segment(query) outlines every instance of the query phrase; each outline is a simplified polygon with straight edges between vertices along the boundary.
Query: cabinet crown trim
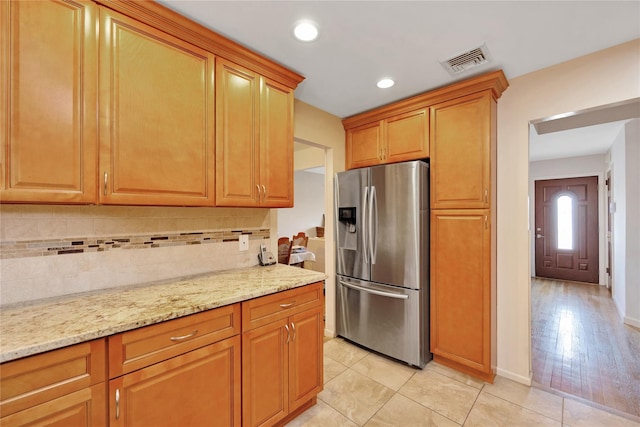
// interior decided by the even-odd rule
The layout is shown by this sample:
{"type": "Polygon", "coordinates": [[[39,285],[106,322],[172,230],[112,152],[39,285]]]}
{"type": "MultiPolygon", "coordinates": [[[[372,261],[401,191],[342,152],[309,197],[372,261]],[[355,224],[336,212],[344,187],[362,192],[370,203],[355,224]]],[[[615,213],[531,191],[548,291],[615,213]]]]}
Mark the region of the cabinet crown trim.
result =
{"type": "Polygon", "coordinates": [[[498,100],[509,85],[509,84],[502,70],[498,70],[475,77],[398,101],[355,115],[344,118],[342,121],[345,131],[351,129],[373,122],[382,120],[389,117],[428,107],[435,104],[486,90],[490,90],[494,99],[498,100]]]}

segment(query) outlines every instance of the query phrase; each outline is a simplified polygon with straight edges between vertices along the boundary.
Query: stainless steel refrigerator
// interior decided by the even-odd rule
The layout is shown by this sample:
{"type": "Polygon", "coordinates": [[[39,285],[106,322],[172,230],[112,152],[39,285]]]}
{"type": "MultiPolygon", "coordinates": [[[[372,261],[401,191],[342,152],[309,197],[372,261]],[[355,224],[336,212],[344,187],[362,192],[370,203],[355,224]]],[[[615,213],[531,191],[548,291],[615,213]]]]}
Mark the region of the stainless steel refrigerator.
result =
{"type": "Polygon", "coordinates": [[[335,182],[336,208],[336,256],[337,334],[357,344],[421,368],[432,358],[429,349],[429,167],[421,160],[352,170],[336,174],[335,182]]]}

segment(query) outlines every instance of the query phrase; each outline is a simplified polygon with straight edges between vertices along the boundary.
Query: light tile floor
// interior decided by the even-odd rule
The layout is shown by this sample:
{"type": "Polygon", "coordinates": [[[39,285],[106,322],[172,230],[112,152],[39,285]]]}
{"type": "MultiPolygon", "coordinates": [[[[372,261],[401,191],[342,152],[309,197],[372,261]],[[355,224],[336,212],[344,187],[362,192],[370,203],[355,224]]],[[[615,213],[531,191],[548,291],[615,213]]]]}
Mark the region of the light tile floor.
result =
{"type": "Polygon", "coordinates": [[[640,426],[640,420],[624,414],[617,415],[581,401],[539,389],[528,387],[498,376],[493,384],[489,384],[430,361],[423,370],[412,368],[363,349],[339,338],[326,341],[324,345],[324,390],[319,394],[318,403],[287,425],[287,427],[364,426],[368,427],[397,426],[405,427],[432,426],[442,427],[469,426],[563,426],[615,427],[640,426]]]}

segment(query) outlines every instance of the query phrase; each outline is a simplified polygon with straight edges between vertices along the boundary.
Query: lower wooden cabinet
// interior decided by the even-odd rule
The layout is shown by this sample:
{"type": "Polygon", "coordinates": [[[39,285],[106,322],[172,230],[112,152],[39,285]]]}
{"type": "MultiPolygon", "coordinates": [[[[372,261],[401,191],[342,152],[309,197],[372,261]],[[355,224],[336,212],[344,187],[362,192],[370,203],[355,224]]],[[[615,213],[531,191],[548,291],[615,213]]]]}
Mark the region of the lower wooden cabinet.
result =
{"type": "Polygon", "coordinates": [[[143,427],[152,426],[239,426],[241,422],[241,403],[240,385],[241,381],[240,335],[198,349],[111,380],[109,384],[109,426],[143,427]]]}
{"type": "Polygon", "coordinates": [[[51,426],[125,426],[129,427],[277,425],[283,424],[313,404],[323,385],[323,359],[324,305],[323,282],[313,284],[128,331],[103,338],[4,363],[0,367],[0,426],[44,425],[51,426]]]}
{"type": "Polygon", "coordinates": [[[41,425],[54,426],[103,426],[106,422],[106,349],[104,338],[75,345],[4,363],[0,366],[0,425],[5,426],[41,425]]]}
{"type": "MultiPolygon", "coordinates": [[[[323,298],[317,299],[313,306],[295,314],[289,314],[297,309],[297,305],[309,304],[303,297],[310,295],[308,291],[301,295],[299,288],[294,290],[246,302],[248,312],[251,305],[259,305],[262,315],[281,317],[269,323],[243,332],[243,426],[281,425],[296,415],[298,411],[314,403],[323,386],[323,333],[324,327],[323,316],[324,302],[323,298]],[[281,297],[281,301],[276,301],[273,297],[281,297]],[[263,304],[264,300],[270,304],[263,304]],[[271,309],[271,313],[264,312],[271,309]]],[[[322,296],[322,283],[307,287],[316,290],[316,294],[322,296]]],[[[243,302],[243,315],[246,306],[243,302]]]]}
{"type": "Polygon", "coordinates": [[[492,275],[491,232],[490,210],[459,209],[461,210],[431,210],[431,349],[435,361],[491,382],[495,375],[495,306],[492,275]]]}

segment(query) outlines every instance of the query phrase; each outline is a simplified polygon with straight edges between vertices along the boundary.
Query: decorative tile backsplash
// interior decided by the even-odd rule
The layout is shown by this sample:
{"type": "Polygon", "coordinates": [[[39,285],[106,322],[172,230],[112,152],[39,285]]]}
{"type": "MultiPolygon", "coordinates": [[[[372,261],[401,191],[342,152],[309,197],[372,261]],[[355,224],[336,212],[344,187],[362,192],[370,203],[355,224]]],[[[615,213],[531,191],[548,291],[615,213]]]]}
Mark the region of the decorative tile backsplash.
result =
{"type": "Polygon", "coordinates": [[[142,283],[147,283],[203,273],[254,266],[258,264],[257,254],[261,243],[271,244],[270,236],[277,234],[270,210],[262,208],[220,208],[108,206],[18,205],[0,203],[0,305],[142,283]],[[249,250],[239,251],[238,239],[241,234],[249,234],[249,250]]]}
{"type": "Polygon", "coordinates": [[[192,232],[152,234],[125,236],[114,236],[99,238],[81,238],[19,241],[15,242],[0,242],[0,259],[31,257],[96,252],[101,252],[119,249],[143,249],[165,247],[217,243],[223,242],[238,241],[241,234],[249,235],[249,239],[270,239],[270,229],[256,229],[258,230],[204,231],[196,231],[192,232]]]}

